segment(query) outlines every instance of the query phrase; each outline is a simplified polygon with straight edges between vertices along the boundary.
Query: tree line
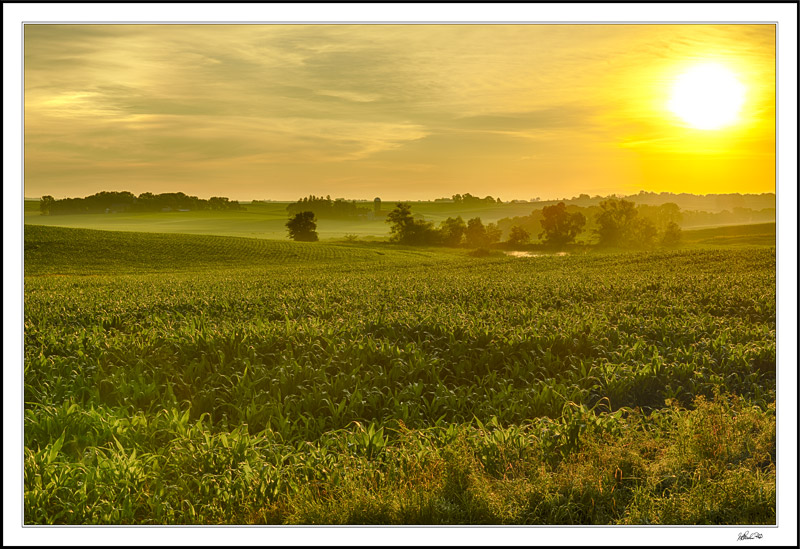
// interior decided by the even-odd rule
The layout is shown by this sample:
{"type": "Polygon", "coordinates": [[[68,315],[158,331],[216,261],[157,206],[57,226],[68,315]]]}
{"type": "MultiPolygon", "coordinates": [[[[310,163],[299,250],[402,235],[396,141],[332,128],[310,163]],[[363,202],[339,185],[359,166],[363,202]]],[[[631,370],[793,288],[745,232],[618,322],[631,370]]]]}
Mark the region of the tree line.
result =
{"type": "Polygon", "coordinates": [[[471,193],[466,193],[462,194],[456,194],[452,195],[451,199],[455,204],[464,205],[498,204],[502,203],[501,198],[495,198],[489,195],[483,198],[469,194],[471,193]]]}
{"type": "Polygon", "coordinates": [[[402,244],[415,245],[432,245],[459,246],[464,242],[471,247],[485,247],[499,242],[503,233],[495,223],[484,225],[479,216],[464,222],[461,216],[455,217],[449,217],[436,227],[433,222],[415,218],[411,212],[411,204],[400,202],[387,216],[386,222],[391,224],[391,240],[402,244]]]}
{"type": "Polygon", "coordinates": [[[137,212],[183,210],[242,210],[246,209],[236,201],[232,201],[225,197],[212,197],[206,200],[180,192],[155,194],[149,192],[141,193],[138,197],[129,191],[115,192],[104,191],[82,198],[75,198],[55,199],[49,195],[43,196],[40,201],[40,212],[45,215],[77,214],[122,212],[126,211],[137,212]]]}
{"type": "Polygon", "coordinates": [[[505,232],[518,227],[532,234],[542,230],[539,236],[543,243],[553,245],[563,245],[575,242],[578,235],[585,234],[581,241],[589,241],[603,246],[626,247],[648,247],[659,244],[672,245],[679,236],[684,212],[674,203],[666,203],[659,206],[639,205],[622,198],[610,197],[593,206],[584,208],[573,205],[567,205],[563,202],[532,211],[530,215],[499,219],[498,224],[505,232]]]}
{"type": "MultiPolygon", "coordinates": [[[[601,202],[594,214],[594,235],[599,246],[634,248],[650,247],[658,244],[668,246],[676,245],[681,239],[680,210],[675,204],[666,204],[650,212],[656,216],[656,221],[639,214],[639,210],[634,203],[624,199],[610,198],[601,202]]],[[[391,224],[391,240],[403,244],[483,247],[499,243],[504,232],[499,223],[489,223],[486,227],[478,216],[465,223],[460,216],[455,218],[449,217],[437,227],[432,222],[414,218],[409,203],[400,203],[389,214],[386,221],[391,224]]],[[[577,236],[583,232],[587,224],[587,216],[577,207],[569,208],[562,202],[540,209],[538,237],[546,247],[561,248],[574,243],[577,236]]],[[[520,225],[513,225],[509,228],[506,243],[513,246],[529,243],[535,231],[520,225]]]]}
{"type": "Polygon", "coordinates": [[[310,211],[314,212],[315,216],[320,219],[354,219],[366,217],[373,208],[364,207],[354,200],[346,200],[342,198],[338,198],[333,201],[329,195],[325,197],[318,197],[314,195],[310,195],[288,205],[286,209],[291,216],[296,215],[299,213],[310,211]]]}
{"type": "MultiPolygon", "coordinates": [[[[658,223],[649,218],[642,216],[634,203],[623,199],[610,198],[600,203],[595,213],[593,234],[598,245],[607,247],[644,248],[656,245],[673,246],[681,241],[681,229],[677,222],[680,212],[675,204],[663,205],[655,210],[658,223]]],[[[465,222],[461,216],[449,217],[437,226],[432,222],[414,216],[409,203],[400,202],[386,217],[386,222],[390,224],[390,241],[407,245],[487,247],[500,243],[504,232],[497,223],[484,224],[479,216],[465,222]]],[[[575,242],[577,236],[583,232],[587,224],[587,216],[576,207],[568,207],[561,202],[541,209],[538,221],[541,230],[537,235],[544,246],[560,249],[575,242]]],[[[290,238],[300,241],[317,241],[315,212],[299,212],[286,224],[290,238]]],[[[518,246],[530,243],[532,236],[528,229],[519,225],[513,225],[508,232],[507,246],[518,246]]]]}

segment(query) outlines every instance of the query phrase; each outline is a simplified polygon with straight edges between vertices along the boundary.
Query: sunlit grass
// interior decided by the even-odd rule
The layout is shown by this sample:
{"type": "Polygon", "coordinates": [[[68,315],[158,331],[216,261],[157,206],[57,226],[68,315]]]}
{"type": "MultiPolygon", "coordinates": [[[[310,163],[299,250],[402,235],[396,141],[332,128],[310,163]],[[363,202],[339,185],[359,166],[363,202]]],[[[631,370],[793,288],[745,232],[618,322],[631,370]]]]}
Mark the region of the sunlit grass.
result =
{"type": "Polygon", "coordinates": [[[388,524],[524,523],[529,524],[748,524],[775,523],[775,249],[681,251],[531,258],[471,257],[464,251],[406,250],[389,246],[341,246],[193,236],[128,235],[44,228],[26,232],[25,329],[25,519],[27,524],[215,524],[219,523],[388,524]]]}

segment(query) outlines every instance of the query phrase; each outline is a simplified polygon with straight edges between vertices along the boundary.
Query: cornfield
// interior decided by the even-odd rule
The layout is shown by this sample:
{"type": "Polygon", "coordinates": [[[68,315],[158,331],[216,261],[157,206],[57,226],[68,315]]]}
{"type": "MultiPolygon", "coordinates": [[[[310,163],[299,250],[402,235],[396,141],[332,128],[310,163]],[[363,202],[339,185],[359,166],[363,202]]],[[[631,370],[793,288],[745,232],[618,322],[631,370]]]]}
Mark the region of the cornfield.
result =
{"type": "Polygon", "coordinates": [[[471,256],[462,251],[415,250],[383,245],[314,244],[185,235],[126,234],[27,226],[25,239],[24,444],[25,523],[34,524],[775,524],[776,297],[774,248],[683,250],[520,258],[471,256]]]}

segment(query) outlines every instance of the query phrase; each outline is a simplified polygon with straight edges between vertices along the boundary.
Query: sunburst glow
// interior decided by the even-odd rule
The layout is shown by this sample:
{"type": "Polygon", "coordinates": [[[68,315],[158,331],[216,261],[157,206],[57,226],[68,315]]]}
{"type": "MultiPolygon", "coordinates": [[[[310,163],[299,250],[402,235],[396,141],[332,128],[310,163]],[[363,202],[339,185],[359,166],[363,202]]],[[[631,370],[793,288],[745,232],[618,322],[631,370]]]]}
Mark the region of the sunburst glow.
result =
{"type": "Polygon", "coordinates": [[[719,64],[705,64],[694,67],[681,75],[675,83],[669,104],[669,109],[692,127],[705,130],[717,129],[734,124],[737,120],[745,99],[745,87],[729,69],[719,64]]]}

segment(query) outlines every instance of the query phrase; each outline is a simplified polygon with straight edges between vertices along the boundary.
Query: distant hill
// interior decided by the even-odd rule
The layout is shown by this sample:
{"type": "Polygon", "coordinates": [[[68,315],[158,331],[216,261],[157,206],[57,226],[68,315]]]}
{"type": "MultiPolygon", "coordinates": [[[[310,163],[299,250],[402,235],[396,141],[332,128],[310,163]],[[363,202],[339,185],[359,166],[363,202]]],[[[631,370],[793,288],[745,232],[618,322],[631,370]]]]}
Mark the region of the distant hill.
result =
{"type": "MultiPolygon", "coordinates": [[[[126,211],[103,214],[42,215],[38,200],[25,200],[25,224],[60,226],[93,229],[150,232],[209,234],[252,237],[283,240],[287,238],[285,224],[289,215],[286,208],[291,202],[255,201],[247,205],[247,210],[208,210],[160,212],[142,212],[126,211]]],[[[680,211],[677,221],[683,229],[719,227],[725,225],[775,223],[775,193],[755,194],[726,194],[704,195],[641,192],[622,197],[637,204],[642,215],[651,217],[659,213],[652,211],[670,203],[676,204],[680,211]]],[[[449,217],[461,216],[465,220],[479,216],[484,223],[499,223],[506,238],[512,226],[519,225],[536,237],[541,231],[542,208],[560,201],[504,202],[482,199],[458,202],[448,200],[410,201],[414,215],[439,225],[449,217]]],[[[341,239],[348,235],[364,239],[385,239],[389,234],[389,227],[384,218],[396,205],[396,201],[384,200],[377,212],[374,201],[359,203],[372,215],[351,219],[320,219],[318,229],[321,239],[341,239]]],[[[588,223],[578,241],[591,240],[594,221],[600,203],[609,197],[582,195],[564,201],[572,211],[583,211],[588,223]]]]}
{"type": "Polygon", "coordinates": [[[24,264],[25,276],[64,274],[78,274],[85,275],[153,272],[204,271],[217,268],[258,268],[299,265],[309,263],[346,266],[361,262],[369,262],[377,265],[408,261],[419,261],[420,256],[453,257],[458,255],[441,251],[407,250],[395,246],[377,245],[353,245],[342,243],[305,243],[210,235],[143,233],[24,225],[24,264]]]}
{"type": "MultiPolygon", "coordinates": [[[[668,203],[675,203],[682,211],[703,211],[711,213],[718,213],[726,210],[731,212],[738,208],[747,208],[753,210],[772,209],[776,207],[776,193],[746,194],[734,193],[698,195],[686,193],[652,192],[640,191],[639,193],[630,195],[618,195],[618,197],[631,201],[638,205],[645,205],[658,206],[668,203]]],[[[532,204],[544,206],[564,201],[568,205],[575,205],[584,207],[597,205],[608,197],[596,195],[590,197],[587,193],[569,199],[532,202],[532,204]]]]}
{"type": "Polygon", "coordinates": [[[760,223],[762,224],[738,225],[712,228],[688,230],[683,232],[683,241],[687,244],[695,244],[711,246],[732,245],[757,245],[776,246],[776,223],[760,223]]]}

